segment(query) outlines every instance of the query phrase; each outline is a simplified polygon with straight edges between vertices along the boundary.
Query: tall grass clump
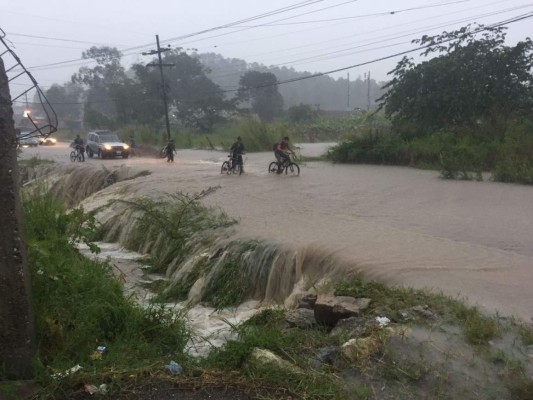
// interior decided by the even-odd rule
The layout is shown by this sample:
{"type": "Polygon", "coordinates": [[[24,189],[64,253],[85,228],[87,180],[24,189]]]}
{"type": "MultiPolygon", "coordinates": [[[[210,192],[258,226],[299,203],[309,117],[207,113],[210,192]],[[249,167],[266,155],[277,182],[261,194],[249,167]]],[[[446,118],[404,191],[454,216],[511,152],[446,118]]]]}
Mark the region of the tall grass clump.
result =
{"type": "Polygon", "coordinates": [[[515,123],[508,129],[508,132],[499,150],[493,176],[494,180],[504,182],[515,182],[525,184],[533,184],[533,120],[530,119],[515,123]]]}
{"type": "MultiPolygon", "coordinates": [[[[200,199],[217,190],[217,187],[211,187],[204,191],[193,195],[181,193],[173,194],[161,194],[160,199],[146,198],[137,198],[129,200],[117,200],[110,203],[107,207],[122,206],[122,211],[118,213],[101,227],[100,235],[104,235],[122,225],[126,225],[133,220],[124,245],[129,249],[145,254],[150,254],[152,258],[153,272],[165,273],[170,265],[177,266],[193,253],[196,246],[205,247],[215,241],[217,229],[233,225],[237,222],[230,218],[222,211],[214,211],[201,204],[200,199]]],[[[114,236],[110,237],[106,236],[106,240],[116,241],[120,238],[114,236]]],[[[119,235],[120,231],[116,229],[115,234],[119,235]]]]}
{"type": "MultiPolygon", "coordinates": [[[[90,242],[95,222],[80,209],[68,211],[50,195],[43,190],[38,190],[24,196],[23,202],[30,266],[38,352],[36,366],[41,378],[46,380],[51,374],[80,364],[84,369],[113,378],[113,371],[125,369],[129,371],[150,363],[160,363],[169,355],[177,359],[183,358],[183,350],[189,336],[182,317],[158,307],[143,308],[124,296],[122,283],[116,278],[111,264],[107,262],[96,262],[83,257],[75,247],[75,242],[80,241],[90,242]],[[106,346],[107,352],[103,354],[96,352],[97,346],[106,346]]],[[[98,252],[97,247],[93,245],[92,250],[98,252]]]]}
{"type": "Polygon", "coordinates": [[[242,371],[252,385],[256,382],[256,386],[268,387],[280,392],[276,396],[273,392],[269,394],[275,398],[284,398],[289,394],[297,395],[298,398],[313,399],[342,399],[346,398],[342,388],[341,382],[332,376],[316,372],[309,363],[309,359],[319,348],[336,343],[334,338],[328,335],[325,328],[319,326],[313,329],[303,330],[296,328],[287,329],[283,310],[275,309],[269,309],[261,312],[242,324],[235,327],[239,337],[237,341],[230,341],[220,348],[212,350],[208,357],[202,363],[203,367],[222,369],[226,371],[242,371]],[[254,365],[247,362],[251,353],[256,347],[269,350],[292,363],[303,372],[292,371],[272,365],[254,365]],[[280,395],[285,392],[285,396],[280,395]]]}

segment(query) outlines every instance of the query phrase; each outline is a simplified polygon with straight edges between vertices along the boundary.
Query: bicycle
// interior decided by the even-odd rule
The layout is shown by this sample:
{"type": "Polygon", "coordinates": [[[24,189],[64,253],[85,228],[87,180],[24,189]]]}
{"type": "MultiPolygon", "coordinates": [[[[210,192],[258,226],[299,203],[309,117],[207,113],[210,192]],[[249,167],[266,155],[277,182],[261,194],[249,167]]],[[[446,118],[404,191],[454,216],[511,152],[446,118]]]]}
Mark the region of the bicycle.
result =
{"type": "Polygon", "coordinates": [[[293,152],[289,152],[289,158],[284,159],[282,163],[275,161],[271,162],[268,167],[268,173],[277,173],[281,174],[284,170],[286,175],[299,176],[300,172],[300,168],[296,161],[298,160],[297,155],[293,152]]]}
{"type": "Polygon", "coordinates": [[[81,162],[85,162],[83,153],[80,147],[78,146],[76,146],[74,150],[71,151],[70,156],[70,161],[73,162],[77,162],[75,161],[81,162]]]}
{"type": "Polygon", "coordinates": [[[225,173],[229,175],[230,174],[237,174],[237,172],[240,176],[244,171],[243,166],[244,161],[242,157],[244,153],[239,156],[241,157],[234,158],[230,155],[227,156],[231,159],[223,162],[221,168],[221,174],[225,173]]]}

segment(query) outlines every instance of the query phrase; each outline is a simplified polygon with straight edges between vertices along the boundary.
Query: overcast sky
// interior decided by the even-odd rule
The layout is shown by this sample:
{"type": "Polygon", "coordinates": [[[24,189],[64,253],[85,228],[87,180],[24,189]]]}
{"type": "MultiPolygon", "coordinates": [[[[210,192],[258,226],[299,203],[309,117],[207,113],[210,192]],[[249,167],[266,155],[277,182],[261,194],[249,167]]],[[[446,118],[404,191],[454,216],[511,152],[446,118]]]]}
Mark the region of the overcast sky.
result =
{"type": "MultiPolygon", "coordinates": [[[[55,83],[64,83],[81,65],[81,52],[94,45],[107,45],[116,47],[124,52],[123,64],[127,66],[134,62],[150,61],[140,52],[155,48],[155,34],[159,34],[162,43],[173,47],[196,48],[200,52],[215,52],[227,57],[241,58],[249,62],[291,67],[301,71],[322,72],[333,70],[395,54],[413,47],[410,41],[425,34],[435,34],[474,22],[490,24],[533,12],[533,2],[514,0],[405,0],[401,1],[379,0],[202,0],[186,1],[156,0],[0,0],[0,26],[6,33],[7,40],[44,89],[55,83]],[[190,35],[256,16],[254,20],[200,34],[190,35]],[[262,17],[266,12],[274,15],[262,17]]],[[[383,80],[401,57],[395,58],[348,70],[352,77],[362,76],[368,70],[377,80],[383,80]]],[[[508,42],[512,44],[531,35],[532,18],[509,25],[508,42]]],[[[10,88],[13,94],[27,83],[18,80],[10,88]]],[[[347,70],[332,76],[346,76],[347,70]]],[[[7,67],[11,63],[4,56],[7,67]]]]}

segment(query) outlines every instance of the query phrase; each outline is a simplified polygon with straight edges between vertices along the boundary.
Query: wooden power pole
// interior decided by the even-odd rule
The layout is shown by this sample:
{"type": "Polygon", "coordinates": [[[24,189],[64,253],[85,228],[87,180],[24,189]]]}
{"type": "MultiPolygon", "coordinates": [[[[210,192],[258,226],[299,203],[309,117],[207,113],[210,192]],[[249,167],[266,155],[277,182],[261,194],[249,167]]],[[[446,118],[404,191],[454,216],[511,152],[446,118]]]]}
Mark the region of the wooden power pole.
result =
{"type": "Polygon", "coordinates": [[[0,214],[0,374],[10,379],[24,379],[32,377],[32,360],[35,353],[34,326],[30,292],[30,278],[29,274],[25,239],[23,233],[22,210],[19,193],[19,178],[17,162],[17,150],[12,108],[7,76],[2,58],[0,58],[0,203],[2,207],[0,214]]]}
{"type": "Polygon", "coordinates": [[[175,65],[173,64],[163,64],[161,55],[163,52],[170,51],[170,48],[160,48],[159,35],[156,35],[157,50],[152,50],[149,52],[143,52],[142,55],[158,55],[158,63],[150,63],[146,65],[149,67],[159,67],[161,81],[161,85],[162,97],[164,106],[166,126],[167,136],[167,140],[170,140],[170,127],[168,109],[168,105],[166,89],[163,71],[163,67],[170,67],[175,65]]]}

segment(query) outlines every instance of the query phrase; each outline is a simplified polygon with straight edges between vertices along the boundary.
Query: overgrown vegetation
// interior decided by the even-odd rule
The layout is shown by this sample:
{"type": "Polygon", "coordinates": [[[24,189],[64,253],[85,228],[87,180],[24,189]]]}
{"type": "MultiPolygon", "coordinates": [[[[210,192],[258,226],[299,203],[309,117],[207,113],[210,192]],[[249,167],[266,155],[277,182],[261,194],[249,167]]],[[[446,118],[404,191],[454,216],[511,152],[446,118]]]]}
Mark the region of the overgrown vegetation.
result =
{"type": "Polygon", "coordinates": [[[533,53],[533,42],[528,38],[512,46],[505,46],[505,27],[468,27],[431,37],[426,35],[414,42],[426,47],[423,55],[433,54],[434,58],[415,64],[412,59],[404,58],[392,72],[393,78],[385,87],[388,91],[380,100],[385,115],[391,122],[391,129],[357,132],[331,151],[330,159],[336,162],[408,165],[441,169],[442,178],[455,179],[482,179],[482,172],[491,170],[494,181],[533,184],[533,123],[530,112],[533,103],[531,58],[533,53]]]}
{"type": "MultiPolygon", "coordinates": [[[[79,208],[68,212],[47,193],[37,191],[30,195],[26,195],[23,202],[25,217],[32,285],[33,305],[35,313],[38,350],[36,365],[40,381],[46,385],[48,391],[61,391],[60,382],[50,378],[53,374],[67,370],[79,363],[91,376],[100,376],[103,382],[112,383],[120,375],[117,371],[128,370],[132,374],[136,374],[150,365],[161,365],[171,357],[178,360],[183,359],[183,349],[189,337],[183,318],[179,315],[156,305],[145,308],[136,305],[133,300],[124,297],[122,285],[113,273],[113,265],[108,262],[91,261],[80,254],[73,245],[76,241],[91,241],[94,229],[94,220],[79,208]],[[105,355],[97,351],[97,346],[106,346],[105,355]]],[[[61,398],[60,392],[55,393],[61,398]]]]}
{"type": "MultiPolygon", "coordinates": [[[[133,222],[125,243],[127,248],[146,254],[150,254],[154,272],[164,273],[170,264],[178,265],[187,257],[193,254],[193,246],[206,246],[212,243],[215,238],[214,234],[217,229],[227,227],[237,222],[221,211],[214,212],[201,204],[199,200],[218,188],[212,187],[195,195],[191,195],[180,193],[173,195],[169,194],[160,199],[143,198],[128,200],[116,200],[105,207],[123,206],[121,211],[101,228],[100,236],[111,230],[118,224],[118,219],[123,218],[123,214],[127,213],[133,222]]],[[[118,237],[108,237],[107,240],[116,240],[118,237]]],[[[116,236],[121,233],[119,231],[115,231],[116,236]]]]}

